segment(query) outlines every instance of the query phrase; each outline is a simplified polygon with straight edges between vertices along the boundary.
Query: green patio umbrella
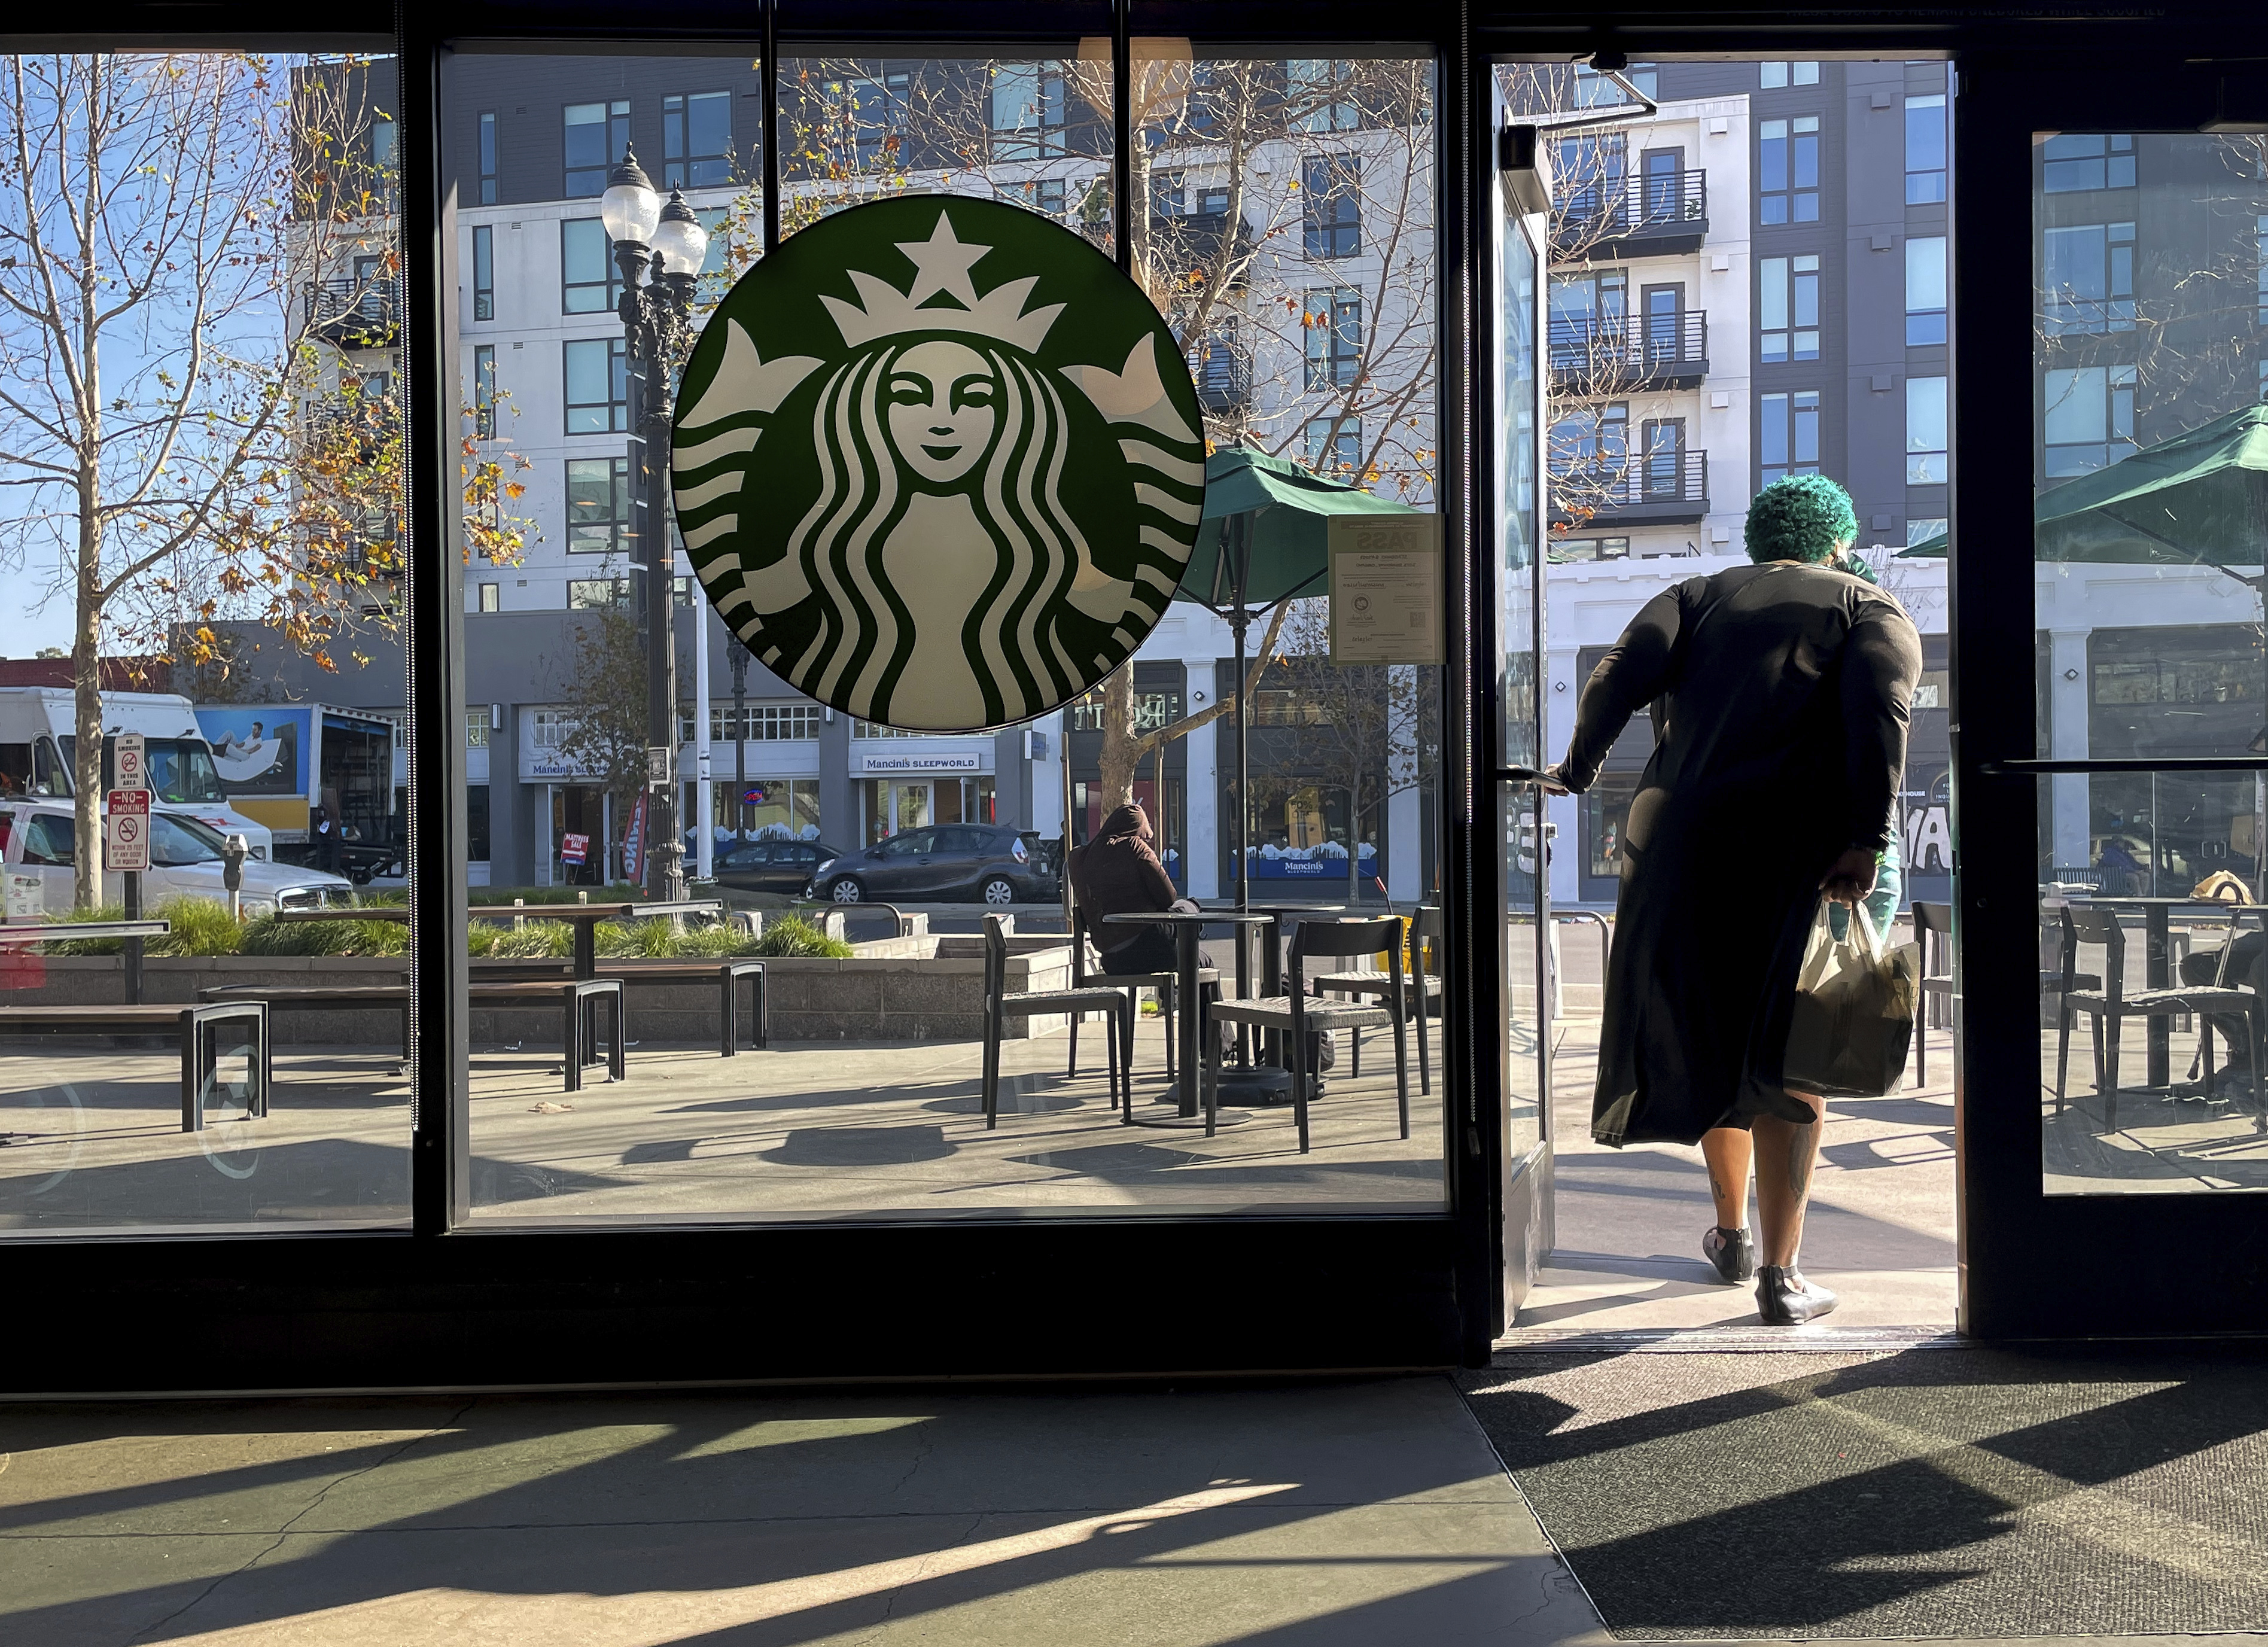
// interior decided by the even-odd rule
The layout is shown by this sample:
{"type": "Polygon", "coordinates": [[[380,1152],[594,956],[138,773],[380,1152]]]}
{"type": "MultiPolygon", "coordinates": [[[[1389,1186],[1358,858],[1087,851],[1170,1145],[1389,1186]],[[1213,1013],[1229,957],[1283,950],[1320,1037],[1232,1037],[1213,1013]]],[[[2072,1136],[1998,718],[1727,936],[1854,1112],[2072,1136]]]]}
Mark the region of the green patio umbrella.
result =
{"type": "MultiPolygon", "coordinates": [[[[2036,501],[2035,558],[2042,562],[2209,565],[2268,599],[2268,404],[2254,404],[2131,454],[2121,461],[2043,492],[2036,501]]],[[[1948,553],[1949,534],[1940,533],[1902,552],[1900,558],[1943,558],[1948,553]]]]}
{"type": "MultiPolygon", "coordinates": [[[[2255,404],[2132,453],[2124,460],[2042,493],[2036,504],[2035,556],[2043,561],[2210,565],[2259,591],[2268,551],[2268,404],[2255,404]]],[[[1940,533],[1902,552],[1899,558],[1942,558],[1948,552],[1948,534],[1940,533]]]]}
{"type": "Polygon", "coordinates": [[[1328,570],[1329,520],[1335,516],[1417,513],[1407,506],[1314,474],[1294,463],[1241,447],[1215,452],[1207,459],[1205,499],[1197,542],[1175,595],[1204,607],[1230,623],[1234,639],[1239,763],[1235,849],[1237,908],[1248,908],[1248,705],[1245,691],[1248,628],[1281,602],[1303,594],[1320,593],[1328,570]]]}

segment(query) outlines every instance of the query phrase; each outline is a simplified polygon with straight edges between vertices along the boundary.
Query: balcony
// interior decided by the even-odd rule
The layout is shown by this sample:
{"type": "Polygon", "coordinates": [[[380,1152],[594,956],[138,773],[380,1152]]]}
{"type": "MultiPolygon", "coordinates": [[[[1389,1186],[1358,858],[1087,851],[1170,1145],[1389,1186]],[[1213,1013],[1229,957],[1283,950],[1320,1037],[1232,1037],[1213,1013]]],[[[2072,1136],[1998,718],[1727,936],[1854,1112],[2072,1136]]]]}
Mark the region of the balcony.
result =
{"type": "Polygon", "coordinates": [[[1707,450],[1678,450],[1646,456],[1632,456],[1616,467],[1599,466],[1584,471],[1556,469],[1550,485],[1553,525],[1592,528],[1699,524],[1709,511],[1707,450]]]}
{"type": "Polygon", "coordinates": [[[1698,168],[1636,176],[1618,175],[1569,186],[1556,208],[1552,247],[1556,261],[1619,260],[1690,253],[1700,248],[1708,229],[1706,173],[1698,168]]]}
{"type": "Polygon", "coordinates": [[[1200,406],[1207,412],[1226,414],[1240,412],[1248,406],[1252,397],[1251,364],[1227,348],[1216,344],[1199,354],[1194,350],[1189,364],[1200,406]]]}
{"type": "Polygon", "coordinates": [[[1177,215],[1153,214],[1150,219],[1148,255],[1182,273],[1194,271],[1206,276],[1225,264],[1229,290],[1244,288],[1256,246],[1248,226],[1241,218],[1232,226],[1226,212],[1177,215]]]}
{"type": "Polygon", "coordinates": [[[1708,371],[1706,311],[1687,310],[1672,316],[1608,316],[1551,320],[1548,327],[1548,347],[1555,388],[1591,399],[1638,391],[1697,388],[1708,371]]]}
{"type": "Polygon", "coordinates": [[[307,283],[305,297],[305,323],[310,334],[343,350],[390,348],[399,340],[401,288],[398,278],[373,276],[362,278],[346,277],[307,283]]]}

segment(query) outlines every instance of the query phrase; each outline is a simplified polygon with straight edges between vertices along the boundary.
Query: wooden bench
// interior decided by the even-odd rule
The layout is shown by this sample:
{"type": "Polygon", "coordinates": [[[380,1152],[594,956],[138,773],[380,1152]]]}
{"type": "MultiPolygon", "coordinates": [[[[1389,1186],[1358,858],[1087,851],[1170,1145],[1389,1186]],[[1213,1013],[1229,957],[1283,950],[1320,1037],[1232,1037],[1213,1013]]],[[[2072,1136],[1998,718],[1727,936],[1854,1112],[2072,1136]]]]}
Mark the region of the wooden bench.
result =
{"type": "MultiPolygon", "coordinates": [[[[470,984],[468,999],[475,1006],[559,1002],[563,1014],[564,1091],[580,1091],[584,1065],[594,1062],[602,1048],[611,1079],[620,1081],[626,1077],[626,1022],[622,982],[617,978],[529,982],[485,982],[470,984]],[[601,998],[611,1002],[611,1035],[600,1041],[588,1009],[601,998]]],[[[217,986],[200,991],[202,1001],[219,1003],[255,1002],[270,1011],[343,1011],[384,1009],[398,1011],[402,1027],[401,1056],[405,1063],[410,1056],[409,992],[406,982],[396,985],[340,986],[217,986]]]]}
{"type": "MultiPolygon", "coordinates": [[[[769,1049],[769,1020],[764,961],[760,959],[730,958],[713,960],[626,960],[600,964],[597,975],[632,984],[718,984],[720,993],[720,1056],[732,1057],[740,1049],[736,1011],[739,987],[744,981],[749,987],[751,1018],[747,1045],[754,1049],[769,1049]]],[[[523,960],[475,960],[471,964],[474,979],[490,978],[527,982],[563,978],[567,963],[523,960]]]]}
{"type": "Polygon", "coordinates": [[[267,1116],[270,1068],[268,1007],[261,1001],[240,998],[198,1005],[131,1004],[0,1006],[0,1035],[84,1033],[114,1034],[140,1028],[149,1032],[179,1031],[180,1049],[181,1130],[193,1133],[203,1129],[203,1100],[218,1068],[218,1026],[227,1024],[247,1025],[250,1037],[250,1070],[247,1095],[251,1116],[267,1116]]]}

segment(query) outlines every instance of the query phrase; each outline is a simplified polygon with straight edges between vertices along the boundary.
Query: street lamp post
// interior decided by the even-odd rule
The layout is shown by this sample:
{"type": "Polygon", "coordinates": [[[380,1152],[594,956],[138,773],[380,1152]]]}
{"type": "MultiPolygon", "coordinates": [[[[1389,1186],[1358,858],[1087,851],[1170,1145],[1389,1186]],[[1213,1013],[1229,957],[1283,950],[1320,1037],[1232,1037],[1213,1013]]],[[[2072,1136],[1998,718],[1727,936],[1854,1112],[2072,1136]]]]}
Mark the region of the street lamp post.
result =
{"type": "Polygon", "coordinates": [[[628,364],[640,386],[635,425],[644,452],[639,472],[644,512],[642,542],[643,599],[648,630],[648,729],[650,811],[646,834],[649,896],[663,901],[684,896],[681,842],[674,814],[677,790],[674,621],[674,550],[668,525],[666,478],[675,376],[692,342],[691,307],[696,279],[706,255],[708,236],[679,191],[663,202],[627,146],[622,161],[611,174],[600,207],[623,285],[618,312],[625,330],[628,364]]]}
{"type": "Polygon", "coordinates": [[[736,746],[734,821],[736,837],[746,839],[746,695],[747,673],[752,654],[736,635],[728,641],[728,661],[731,672],[736,746]]]}

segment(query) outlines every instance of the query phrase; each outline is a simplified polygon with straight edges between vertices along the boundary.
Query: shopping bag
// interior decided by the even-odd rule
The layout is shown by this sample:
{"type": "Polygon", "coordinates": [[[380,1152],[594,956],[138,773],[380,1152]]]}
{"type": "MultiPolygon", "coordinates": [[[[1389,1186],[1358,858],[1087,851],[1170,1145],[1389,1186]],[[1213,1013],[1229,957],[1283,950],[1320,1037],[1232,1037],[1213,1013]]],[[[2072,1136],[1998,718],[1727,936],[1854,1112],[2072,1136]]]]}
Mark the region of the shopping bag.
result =
{"type": "Polygon", "coordinates": [[[1918,946],[1911,943],[1885,951],[1863,904],[1853,904],[1845,937],[1834,937],[1827,904],[1822,901],[1798,976],[1792,1023],[1783,1065],[1783,1085],[1788,1090],[1823,1096],[1883,1096],[1896,1090],[1903,1077],[1915,1022],[1919,976],[1918,946]]]}

